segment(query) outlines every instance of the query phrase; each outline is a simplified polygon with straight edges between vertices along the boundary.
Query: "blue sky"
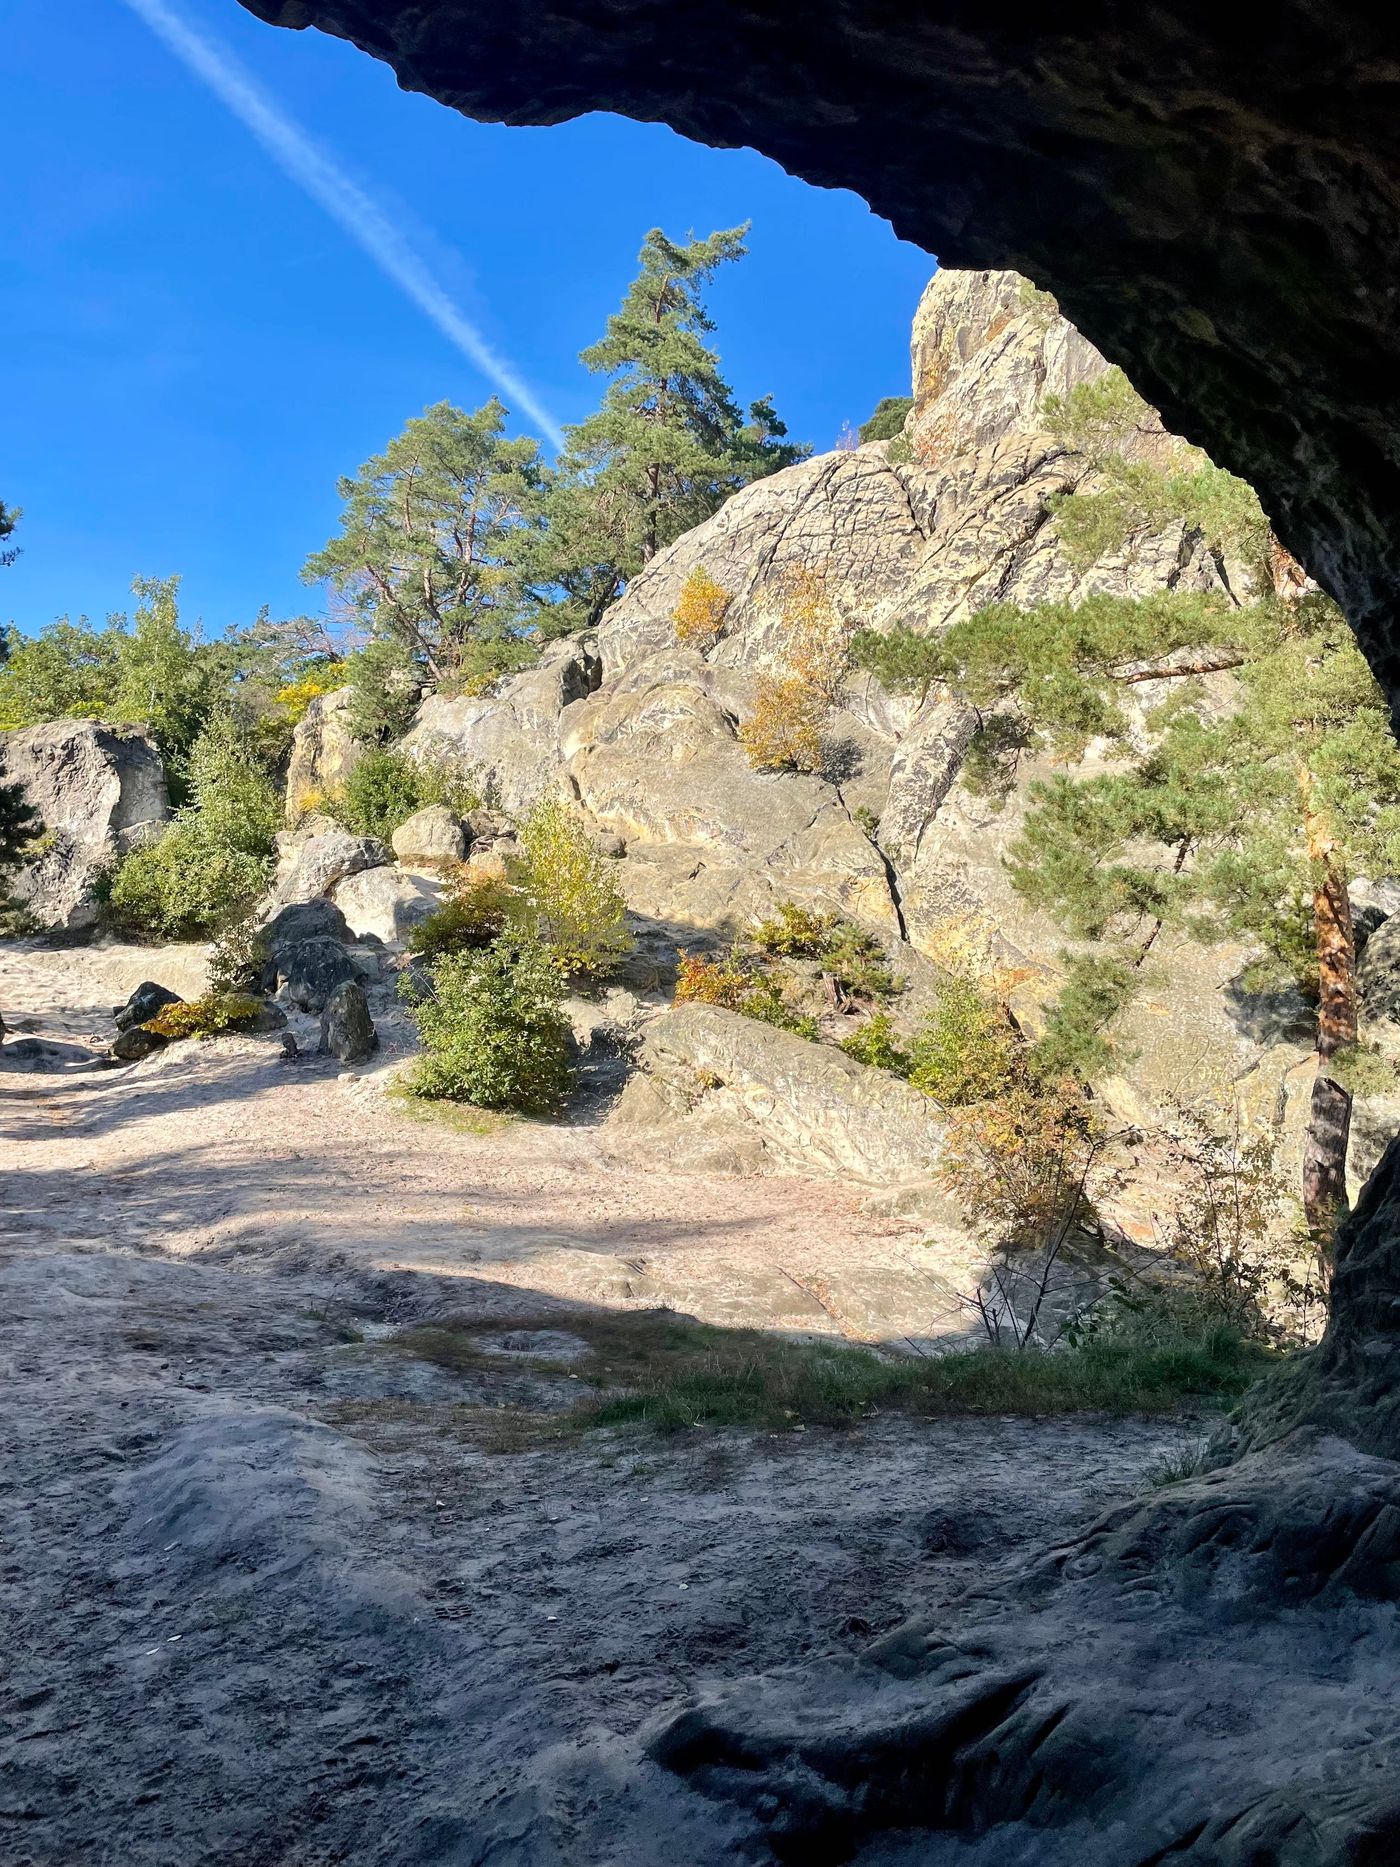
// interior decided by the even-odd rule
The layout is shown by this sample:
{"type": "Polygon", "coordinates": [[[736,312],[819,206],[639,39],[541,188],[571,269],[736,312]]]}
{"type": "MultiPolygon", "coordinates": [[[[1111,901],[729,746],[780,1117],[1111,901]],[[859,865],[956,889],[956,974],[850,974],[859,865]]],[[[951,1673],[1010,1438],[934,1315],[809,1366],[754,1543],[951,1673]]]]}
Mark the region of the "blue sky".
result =
{"type": "MultiPolygon", "coordinates": [[[[427,404],[445,397],[472,408],[492,393],[488,382],[120,0],[8,0],[0,94],[0,352],[6,363],[0,422],[0,498],[24,508],[17,565],[0,572],[0,616],[30,631],[59,614],[123,609],[132,575],[184,575],[185,614],[218,631],[270,604],[275,615],[320,608],[297,571],[336,526],[336,483],[427,404]]],[[[753,153],[701,150],[661,128],[601,117],[539,131],[477,125],[397,88],[389,70],[332,38],[266,28],[231,0],[168,0],[189,23],[221,40],[427,256],[439,283],[560,423],[585,416],[601,387],[576,362],[621,296],[645,230],[657,224],[676,236],[752,220],[750,257],[716,281],[711,300],[726,370],[744,401],[770,392],[793,433],[826,448],[884,394],[907,392],[909,318],[934,264],[849,195],[813,190],[753,153]]]]}

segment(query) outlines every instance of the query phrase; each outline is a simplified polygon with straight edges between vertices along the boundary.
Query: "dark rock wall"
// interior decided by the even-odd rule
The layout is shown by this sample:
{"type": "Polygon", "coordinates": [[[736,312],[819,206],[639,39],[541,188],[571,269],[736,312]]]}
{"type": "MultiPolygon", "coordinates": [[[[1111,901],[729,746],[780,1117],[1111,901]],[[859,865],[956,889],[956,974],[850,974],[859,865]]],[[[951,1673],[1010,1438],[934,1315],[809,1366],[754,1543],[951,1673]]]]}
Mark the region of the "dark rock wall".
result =
{"type": "Polygon", "coordinates": [[[854,188],[905,237],[959,267],[1015,267],[1058,295],[1070,318],[1161,407],[1168,424],[1256,485],[1286,542],[1345,606],[1381,677],[1400,700],[1400,42],[1400,10],[1350,0],[1281,0],[1269,10],[1174,0],[1150,8],[1107,0],[1027,5],[1018,0],[715,0],[704,8],[660,0],[241,0],[271,23],[333,31],[392,64],[403,84],[480,119],[549,124],[598,108],[659,121],[710,145],[753,145],[813,183],[854,188]]]}

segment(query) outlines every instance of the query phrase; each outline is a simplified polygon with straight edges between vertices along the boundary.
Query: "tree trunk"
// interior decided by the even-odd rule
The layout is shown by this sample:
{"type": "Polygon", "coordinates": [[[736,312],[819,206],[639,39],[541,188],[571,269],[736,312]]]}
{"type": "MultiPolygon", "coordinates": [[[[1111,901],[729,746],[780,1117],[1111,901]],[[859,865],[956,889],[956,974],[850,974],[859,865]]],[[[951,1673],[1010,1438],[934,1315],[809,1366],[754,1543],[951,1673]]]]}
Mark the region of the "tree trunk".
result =
{"type": "Polygon", "coordinates": [[[1351,1094],[1331,1073],[1329,1067],[1339,1050],[1355,1045],[1357,1034],[1357,1005],[1355,975],[1355,937],[1347,885],[1329,850],[1324,857],[1313,900],[1319,979],[1317,1073],[1313,1087],[1303,1166],[1303,1204],[1309,1232],[1321,1255],[1329,1253],[1336,1226],[1346,1209],[1346,1161],[1352,1102],[1351,1094]]]}

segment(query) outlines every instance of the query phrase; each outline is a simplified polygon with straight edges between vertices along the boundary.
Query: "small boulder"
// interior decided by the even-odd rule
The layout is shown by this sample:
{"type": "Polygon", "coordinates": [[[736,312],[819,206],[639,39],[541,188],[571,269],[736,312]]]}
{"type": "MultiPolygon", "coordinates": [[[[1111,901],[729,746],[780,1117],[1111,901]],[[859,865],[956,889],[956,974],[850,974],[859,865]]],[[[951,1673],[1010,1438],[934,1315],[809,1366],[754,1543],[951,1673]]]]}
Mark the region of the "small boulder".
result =
{"type": "Polygon", "coordinates": [[[114,1011],[114,1020],[118,1031],[124,1033],[149,1021],[166,1005],[184,1002],[179,994],[155,982],[147,981],[137,986],[124,1005],[114,1011]]]}
{"type": "Polygon", "coordinates": [[[351,940],[350,930],[341,911],[328,897],[318,896],[306,901],[290,903],[273,915],[260,931],[260,936],[270,951],[280,945],[321,938],[327,938],[347,943],[351,940]]]}
{"type": "Polygon", "coordinates": [[[466,841],[461,822],[445,805],[430,805],[416,812],[394,831],[391,838],[393,853],[398,861],[410,867],[422,865],[432,866],[460,862],[465,855],[466,841]]]}
{"type": "Polygon", "coordinates": [[[155,1032],[148,1030],[141,1024],[134,1024],[121,1031],[109,1049],[110,1058],[120,1062],[135,1062],[167,1046],[167,1039],[155,1032]]]}
{"type": "Polygon", "coordinates": [[[295,1007],[308,1012],[320,1011],[336,988],[356,975],[350,955],[340,941],[329,938],[314,938],[281,945],[274,949],[271,964],[275,972],[277,987],[295,1007]]]}
{"type": "Polygon", "coordinates": [[[593,839],[595,849],[604,859],[619,860],[625,858],[627,851],[626,839],[620,833],[605,831],[596,833],[593,839]]]}
{"type": "Polygon", "coordinates": [[[355,1063],[367,1059],[377,1047],[378,1039],[363,988],[355,981],[346,981],[337,986],[326,1001],[320,1023],[319,1051],[344,1063],[355,1063]]]}
{"type": "Polygon", "coordinates": [[[390,852],[383,842],[373,837],[358,837],[338,828],[308,838],[296,844],[290,852],[287,866],[279,873],[274,892],[273,905],[278,908],[291,903],[302,903],[326,893],[346,877],[390,863],[390,852]]]}

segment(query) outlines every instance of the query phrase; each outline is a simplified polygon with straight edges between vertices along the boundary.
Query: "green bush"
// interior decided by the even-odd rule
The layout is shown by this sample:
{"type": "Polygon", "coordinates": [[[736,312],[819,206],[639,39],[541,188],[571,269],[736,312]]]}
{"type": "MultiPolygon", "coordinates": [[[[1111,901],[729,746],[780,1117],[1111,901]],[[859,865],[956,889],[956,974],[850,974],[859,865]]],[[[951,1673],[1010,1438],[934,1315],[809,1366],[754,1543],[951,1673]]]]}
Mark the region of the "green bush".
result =
{"type": "Polygon", "coordinates": [[[512,922],[518,923],[525,908],[522,898],[507,882],[491,876],[468,876],[456,891],[411,931],[408,943],[411,952],[429,962],[457,953],[482,950],[498,939],[512,922]]]}
{"type": "Polygon", "coordinates": [[[579,816],[554,799],[539,804],[523,824],[520,835],[525,855],[523,882],[527,900],[538,922],[540,936],[563,972],[597,978],[608,977],[633,946],[625,926],[625,902],[612,877],[611,865],[599,854],[579,816]]]}
{"type": "Polygon", "coordinates": [[[804,958],[816,961],[844,990],[862,996],[877,998],[891,995],[903,987],[889,969],[884,948],[876,938],[838,914],[817,912],[783,901],[774,917],[759,924],[754,933],[755,944],[765,953],[787,958],[804,958]]]}
{"type": "Polygon", "coordinates": [[[842,1042],[840,1047],[844,1053],[860,1063],[907,1077],[912,1066],[911,1054],[897,1041],[889,1015],[883,1011],[870,1016],[858,1029],[842,1042]]]}
{"type": "Polygon", "coordinates": [[[909,1082],[948,1108],[976,1103],[998,1094],[1011,1078],[1016,1050],[1014,1033],[1002,1009],[973,978],[950,974],[941,985],[936,1009],[911,1044],[909,1082]]]}
{"type": "Polygon", "coordinates": [[[479,806],[482,800],[469,774],[448,761],[414,760],[398,750],[370,750],[355,765],[339,791],[326,799],[323,807],[353,834],[389,841],[395,830],[418,810],[442,803],[461,817],[479,806]]]}
{"type": "Polygon", "coordinates": [[[189,785],[201,832],[213,844],[260,859],[269,857],[282,819],[281,799],[267,769],[239,722],[227,714],[215,718],[195,740],[189,759],[189,785]]]}
{"type": "Polygon", "coordinates": [[[280,800],[265,768],[234,718],[225,715],[213,721],[194,742],[187,771],[193,802],[158,839],[131,852],[122,861],[105,892],[112,917],[121,927],[162,938],[189,938],[207,935],[243,914],[266,886],[272,870],[273,836],[280,820],[280,800]]]}
{"type": "Polygon", "coordinates": [[[560,1009],[561,985],[556,965],[544,947],[528,937],[507,934],[480,952],[447,955],[431,967],[432,996],[409,1007],[425,1049],[407,1083],[412,1093],[425,1098],[469,1103],[481,1108],[541,1115],[557,1112],[570,1086],[569,1027],[560,1009]]]}
{"type": "Polygon", "coordinates": [[[228,920],[216,934],[209,959],[208,976],[211,992],[224,994],[250,991],[258,985],[269,957],[268,949],[252,913],[243,913],[228,920]]]}
{"type": "Polygon", "coordinates": [[[1031,1048],[1030,1063],[1040,1073],[1054,1077],[1067,1075],[1088,1082],[1117,1066],[1121,1049],[1105,1033],[1130,1000],[1139,978],[1130,961],[1116,954],[1060,955],[1066,971],[1065,984],[1048,1012],[1044,1033],[1031,1048]]]}
{"type": "Polygon", "coordinates": [[[125,929],[165,939],[196,938],[208,934],[217,925],[248,907],[270,880],[271,860],[228,846],[207,833],[196,815],[176,821],[159,839],[130,853],[121,863],[112,880],[108,900],[112,918],[125,929]]]}
{"type": "Polygon", "coordinates": [[[181,1001],[165,1005],[143,1028],[168,1040],[214,1036],[245,1029],[257,1023],[267,1010],[262,1000],[249,994],[232,992],[215,992],[193,1001],[181,1001]]]}
{"type": "Polygon", "coordinates": [[[880,400],[870,417],[858,427],[857,433],[861,443],[891,440],[903,434],[906,419],[913,406],[913,398],[909,396],[887,396],[880,400]]]}

